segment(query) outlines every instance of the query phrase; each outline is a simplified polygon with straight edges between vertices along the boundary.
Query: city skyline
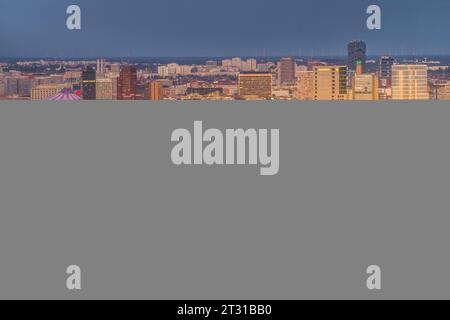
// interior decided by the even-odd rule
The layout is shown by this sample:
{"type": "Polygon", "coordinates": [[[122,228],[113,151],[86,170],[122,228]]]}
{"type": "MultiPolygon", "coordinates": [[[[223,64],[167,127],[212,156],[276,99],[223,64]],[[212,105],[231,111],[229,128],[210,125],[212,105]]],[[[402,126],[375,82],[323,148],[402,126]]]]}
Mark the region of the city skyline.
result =
{"type": "Polygon", "coordinates": [[[48,100],[220,100],[320,100],[324,101],[375,100],[450,100],[450,59],[439,60],[428,57],[413,60],[389,56],[383,56],[376,60],[367,59],[367,47],[364,41],[353,41],[347,44],[348,52],[347,60],[315,60],[299,61],[289,57],[281,58],[277,61],[260,60],[253,58],[234,57],[230,59],[202,61],[196,64],[162,63],[125,63],[110,61],[102,57],[95,60],[61,61],[34,60],[10,62],[0,62],[0,95],[3,99],[48,100]]]}
{"type": "Polygon", "coordinates": [[[81,31],[70,31],[65,28],[65,8],[73,1],[39,0],[18,0],[13,2],[0,0],[0,57],[34,58],[60,58],[113,57],[128,58],[151,57],[217,57],[240,56],[273,57],[289,56],[340,57],[346,55],[346,48],[341,44],[363,38],[369,47],[368,56],[391,55],[399,56],[410,55],[450,55],[450,2],[446,0],[434,0],[427,2],[417,0],[397,1],[378,0],[377,4],[382,8],[382,30],[369,31],[365,25],[367,6],[374,1],[364,0],[348,0],[344,3],[326,0],[278,0],[257,0],[217,2],[204,0],[194,0],[188,3],[180,0],[132,0],[130,6],[123,6],[123,2],[100,0],[93,1],[79,0],[75,2],[82,7],[83,27],[81,31]]]}

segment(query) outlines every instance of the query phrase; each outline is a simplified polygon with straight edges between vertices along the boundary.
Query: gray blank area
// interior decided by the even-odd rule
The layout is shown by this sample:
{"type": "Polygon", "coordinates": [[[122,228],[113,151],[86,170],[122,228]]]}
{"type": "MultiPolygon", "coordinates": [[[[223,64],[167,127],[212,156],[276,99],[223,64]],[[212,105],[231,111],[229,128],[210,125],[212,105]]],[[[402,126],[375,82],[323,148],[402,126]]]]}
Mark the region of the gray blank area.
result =
{"type": "Polygon", "coordinates": [[[254,299],[353,298],[368,299],[389,298],[450,298],[450,114],[449,102],[308,103],[294,102],[66,102],[2,102],[0,106],[0,298],[23,298],[254,299]],[[174,166],[170,159],[172,130],[179,128],[192,129],[194,120],[202,120],[205,128],[280,128],[280,173],[275,176],[260,176],[258,168],[251,166],[174,166]],[[82,268],[82,291],[73,293],[65,288],[66,268],[73,263],[82,268]],[[372,264],[381,265],[383,290],[375,292],[366,288],[366,267],[372,264]]]}

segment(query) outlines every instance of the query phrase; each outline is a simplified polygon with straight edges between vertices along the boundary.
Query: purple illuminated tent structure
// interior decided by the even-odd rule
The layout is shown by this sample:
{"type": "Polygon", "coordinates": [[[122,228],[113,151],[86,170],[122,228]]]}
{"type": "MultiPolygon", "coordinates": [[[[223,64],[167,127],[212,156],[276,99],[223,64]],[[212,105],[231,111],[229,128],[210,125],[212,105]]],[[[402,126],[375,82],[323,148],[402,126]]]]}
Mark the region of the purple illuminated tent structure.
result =
{"type": "Polygon", "coordinates": [[[66,88],[62,90],[57,94],[48,98],[48,100],[67,101],[75,101],[82,100],[80,96],[72,92],[70,89],[66,88]]]}

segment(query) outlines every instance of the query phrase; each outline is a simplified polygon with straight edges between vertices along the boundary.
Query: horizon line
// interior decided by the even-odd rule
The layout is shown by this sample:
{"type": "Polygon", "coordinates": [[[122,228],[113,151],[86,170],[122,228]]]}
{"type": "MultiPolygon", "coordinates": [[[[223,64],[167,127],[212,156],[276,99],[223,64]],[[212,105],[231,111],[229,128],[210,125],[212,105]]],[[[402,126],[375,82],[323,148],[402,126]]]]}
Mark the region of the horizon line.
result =
{"type": "MultiPolygon", "coordinates": [[[[222,56],[218,55],[210,55],[198,56],[194,55],[180,56],[101,56],[103,55],[95,56],[66,56],[62,57],[50,56],[0,56],[0,60],[5,59],[11,60],[18,59],[43,59],[41,60],[58,59],[76,60],[80,59],[85,60],[108,59],[115,60],[140,59],[190,59],[219,58],[223,59],[236,57],[243,58],[257,58],[262,59],[286,57],[299,58],[347,58],[347,55],[290,55],[268,55],[264,56],[258,55],[226,55],[222,56]]],[[[450,53],[424,53],[420,54],[412,53],[407,54],[375,54],[367,55],[368,59],[376,57],[386,56],[401,57],[421,57],[432,56],[436,57],[445,56],[450,56],[450,53]]]]}

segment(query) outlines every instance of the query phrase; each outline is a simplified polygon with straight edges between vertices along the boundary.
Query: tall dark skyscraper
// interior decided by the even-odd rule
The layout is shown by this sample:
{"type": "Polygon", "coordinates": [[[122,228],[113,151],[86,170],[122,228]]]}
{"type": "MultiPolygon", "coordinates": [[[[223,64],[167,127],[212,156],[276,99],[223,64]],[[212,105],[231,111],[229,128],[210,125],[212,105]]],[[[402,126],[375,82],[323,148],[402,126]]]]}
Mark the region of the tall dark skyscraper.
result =
{"type": "Polygon", "coordinates": [[[96,72],[92,67],[88,66],[82,73],[82,96],[84,100],[95,100],[96,98],[96,72]]]}
{"type": "Polygon", "coordinates": [[[382,79],[386,80],[389,84],[391,83],[392,75],[392,66],[394,63],[394,58],[389,56],[383,56],[380,58],[380,62],[379,69],[380,79],[382,79]]]}
{"type": "Polygon", "coordinates": [[[295,82],[295,72],[296,66],[295,62],[292,58],[288,57],[286,58],[281,58],[281,59],[278,64],[278,84],[281,85],[290,84],[294,84],[295,82]]]}
{"type": "Polygon", "coordinates": [[[357,62],[362,64],[361,65],[364,73],[365,69],[365,66],[367,57],[366,54],[367,50],[366,43],[362,41],[358,40],[354,40],[356,41],[351,41],[348,45],[348,66],[349,70],[356,70],[356,66],[357,62]]]}
{"type": "Polygon", "coordinates": [[[125,66],[121,71],[118,79],[117,98],[119,100],[136,100],[136,93],[137,75],[136,68],[132,66],[125,66]]]}

